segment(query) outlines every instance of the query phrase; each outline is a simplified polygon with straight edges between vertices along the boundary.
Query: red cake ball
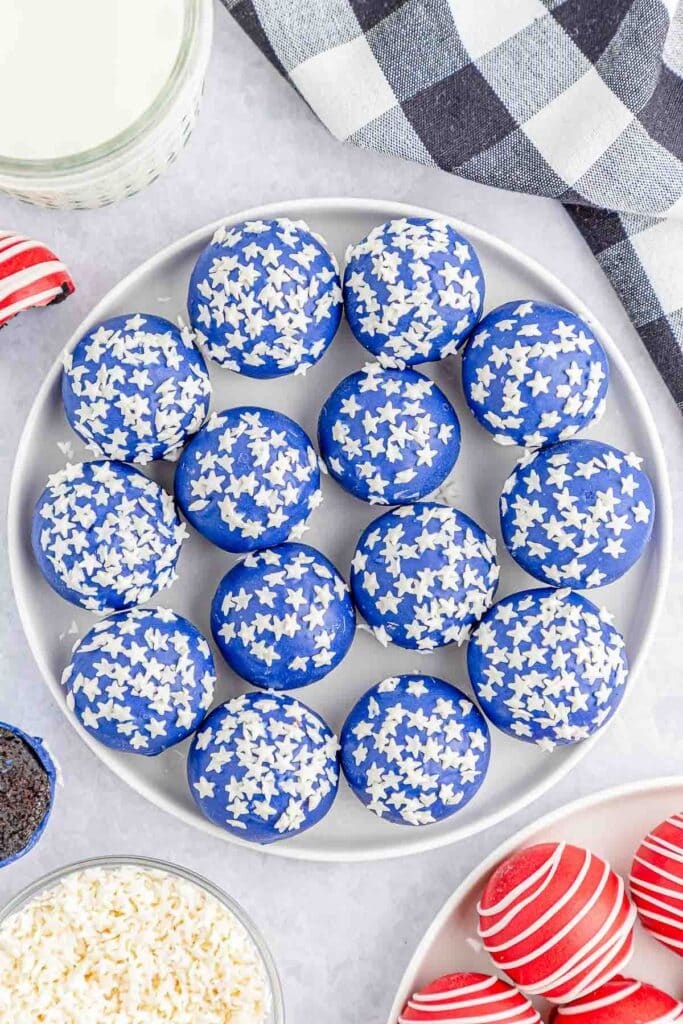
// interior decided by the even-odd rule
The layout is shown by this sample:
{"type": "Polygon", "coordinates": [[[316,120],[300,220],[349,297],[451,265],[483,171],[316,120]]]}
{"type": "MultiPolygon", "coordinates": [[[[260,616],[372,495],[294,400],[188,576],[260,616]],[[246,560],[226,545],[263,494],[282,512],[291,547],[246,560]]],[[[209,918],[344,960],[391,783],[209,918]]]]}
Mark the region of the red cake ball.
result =
{"type": "Polygon", "coordinates": [[[0,329],[15,316],[28,308],[46,306],[63,300],[74,291],[75,286],[66,267],[49,248],[42,243],[10,231],[0,230],[0,329]]]}
{"type": "Polygon", "coordinates": [[[408,1001],[397,1024],[420,1021],[441,1021],[462,1024],[541,1024],[541,1017],[524,995],[508,984],[492,976],[472,972],[451,974],[440,977],[413,995],[408,1001]]]}
{"type": "Polygon", "coordinates": [[[678,813],[661,823],[644,839],[636,853],[630,875],[631,892],[643,925],[653,936],[680,956],[683,956],[683,813],[678,813]]]}
{"type": "Polygon", "coordinates": [[[683,1019],[683,1004],[674,998],[651,985],[627,978],[619,977],[606,983],[596,992],[556,1009],[551,1018],[551,1024],[672,1024],[683,1019]]]}
{"type": "Polygon", "coordinates": [[[623,881],[606,862],[585,849],[563,843],[545,843],[520,851],[501,864],[488,881],[479,905],[479,934],[494,962],[513,982],[530,995],[540,995],[555,1003],[565,1003],[590,993],[621,971],[631,956],[635,908],[630,904],[623,881]]]}

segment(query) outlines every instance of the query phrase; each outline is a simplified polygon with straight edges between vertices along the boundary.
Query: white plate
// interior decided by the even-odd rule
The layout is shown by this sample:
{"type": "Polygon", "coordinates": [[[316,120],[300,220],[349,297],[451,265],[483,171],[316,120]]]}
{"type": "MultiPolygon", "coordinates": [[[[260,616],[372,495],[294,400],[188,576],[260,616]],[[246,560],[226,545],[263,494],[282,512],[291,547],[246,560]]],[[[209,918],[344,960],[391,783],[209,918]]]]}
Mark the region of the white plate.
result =
{"type": "MultiPolygon", "coordinates": [[[[610,789],[590,795],[544,817],[507,840],[465,879],[443,906],[424,935],[404,974],[387,1020],[389,1024],[395,1024],[408,997],[415,991],[443,974],[461,971],[495,973],[489,956],[480,946],[476,932],[477,921],[476,906],[487,880],[498,864],[519,849],[546,841],[566,841],[588,848],[608,861],[617,872],[627,879],[634,853],[643,837],[658,823],[683,808],[683,777],[651,780],[610,789]]],[[[660,987],[683,1000],[680,958],[651,937],[637,924],[634,954],[624,973],[660,987]]],[[[549,1004],[543,1000],[534,1000],[539,1009],[547,1011],[549,1004]]]]}
{"type": "MultiPolygon", "coordinates": [[[[671,542],[670,498],[661,446],[643,396],[617,348],[575,296],[543,268],[509,246],[470,225],[452,222],[474,242],[486,272],[487,308],[521,297],[560,303],[590,320],[610,357],[611,379],[607,415],[587,433],[643,455],[653,482],[658,507],[653,539],[642,559],[626,578],[593,595],[613,611],[625,636],[632,669],[632,691],[663,594],[671,542]]],[[[386,858],[434,848],[483,830],[526,805],[559,780],[587,753],[592,741],[548,754],[494,731],[491,771],[472,804],[442,823],[417,829],[383,822],[367,811],[342,783],[334,809],[320,825],[298,837],[271,845],[267,852],[297,858],[340,860],[386,858]]],[[[59,681],[74,640],[91,626],[95,618],[58,598],[44,582],[30,553],[30,513],[49,475],[66,461],[56,442],[72,441],[73,461],[90,457],[68,426],[61,409],[59,360],[47,376],[28,418],[15,463],[9,506],[10,559],[15,593],[28,641],[50,690],[64,708],[59,681]]],[[[497,505],[500,490],[520,450],[497,446],[469,414],[461,394],[458,359],[426,367],[457,406],[463,433],[461,454],[454,471],[456,504],[499,539],[502,575],[498,597],[536,583],[513,563],[500,542],[497,505]]],[[[316,709],[338,731],[350,707],[369,686],[387,675],[413,670],[437,675],[468,689],[464,650],[451,647],[426,655],[381,647],[368,633],[359,631],[349,656],[329,677],[295,694],[316,709]]],[[[344,375],[362,366],[368,356],[343,325],[326,357],[306,375],[259,382],[211,366],[214,410],[249,402],[289,413],[315,438],[318,411],[327,395],[344,375]]],[[[104,317],[137,310],[173,317],[184,312],[187,284],[193,264],[217,225],[209,225],[168,247],[129,275],[98,304],[68,344],[72,346],[85,330],[104,317]]],[[[239,841],[204,820],[192,801],[185,780],[186,742],[156,758],[116,753],[100,744],[68,717],[95,753],[138,792],[187,822],[233,842],[239,841]]],[[[304,219],[327,239],[341,261],[348,244],[364,236],[371,227],[395,216],[434,214],[430,211],[378,200],[332,199],[284,203],[239,213],[226,221],[280,215],[304,219]]],[[[180,556],[180,579],[159,598],[208,633],[210,603],[216,584],[235,560],[193,533],[180,556]]],[[[354,546],[362,530],[381,510],[356,500],[326,478],[323,504],[304,539],[323,550],[347,577],[354,546]]],[[[243,685],[216,656],[220,677],[217,696],[220,701],[241,691],[243,685]]],[[[155,463],[149,473],[170,488],[174,467],[155,463]]]]}

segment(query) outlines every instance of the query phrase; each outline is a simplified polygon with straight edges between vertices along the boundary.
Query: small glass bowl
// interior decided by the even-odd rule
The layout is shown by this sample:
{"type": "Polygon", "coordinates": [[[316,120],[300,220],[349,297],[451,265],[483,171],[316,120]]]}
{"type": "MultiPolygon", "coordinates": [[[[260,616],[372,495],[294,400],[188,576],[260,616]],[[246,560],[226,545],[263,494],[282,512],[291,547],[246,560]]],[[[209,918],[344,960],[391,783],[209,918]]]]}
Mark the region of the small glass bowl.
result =
{"type": "Polygon", "coordinates": [[[213,0],[183,0],[185,9],[183,35],[179,52],[166,84],[147,110],[125,130],[99,146],[76,154],[53,159],[21,160],[0,156],[0,192],[5,192],[20,200],[47,207],[80,209],[104,206],[136,193],[157,178],[182,150],[194,127],[202,94],[213,34],[213,0]]]}
{"type": "Polygon", "coordinates": [[[29,904],[33,899],[52,888],[68,876],[93,868],[111,868],[131,866],[166,872],[196,885],[225,906],[243,926],[250,937],[263,963],[271,1000],[270,1012],[263,1024],[284,1024],[285,1016],[282,989],[275,962],[265,941],[252,920],[239,904],[211,882],[198,874],[179,865],[151,858],[132,856],[106,856],[80,861],[55,870],[40,878],[22,890],[0,910],[0,927],[9,918],[29,904]]]}

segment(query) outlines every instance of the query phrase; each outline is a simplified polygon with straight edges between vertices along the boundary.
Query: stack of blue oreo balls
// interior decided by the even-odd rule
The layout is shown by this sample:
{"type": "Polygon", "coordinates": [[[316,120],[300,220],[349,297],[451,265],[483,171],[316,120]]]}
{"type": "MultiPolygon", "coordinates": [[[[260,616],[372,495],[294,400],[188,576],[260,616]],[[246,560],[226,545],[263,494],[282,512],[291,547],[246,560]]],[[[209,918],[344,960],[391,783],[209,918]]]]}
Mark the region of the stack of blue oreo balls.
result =
{"type": "Polygon", "coordinates": [[[300,220],[254,220],[220,227],[197,260],[188,285],[189,327],[137,311],[95,323],[65,356],[62,389],[66,418],[95,457],[51,476],[33,514],[32,542],[39,568],[57,594],[89,611],[105,614],[76,645],[62,676],[67,705],[89,736],[123,754],[155,756],[188,738],[187,773],[191,795],[204,816],[239,839],[264,844],[294,837],[319,822],[333,805],[342,773],[357,798],[384,823],[419,827],[439,823],[469,804],[486,778],[492,743],[488,724],[545,750],[584,740],[608,721],[622,698],[628,677],[624,642],[608,614],[579,593],[616,580],[636,562],[650,537],[655,512],[652,487],[637,455],[575,436],[599,417],[605,405],[609,370],[604,350],[588,324],[571,311],[528,299],[511,301],[484,315],[484,273],[472,243],[445,219],[410,217],[379,225],[348,250],[343,278],[324,240],[300,220]],[[495,539],[467,514],[437,497],[461,454],[461,426],[452,401],[419,364],[461,357],[464,401],[495,442],[525,449],[500,492],[501,538],[514,559],[542,585],[495,601],[500,573],[495,539]],[[338,733],[292,692],[318,683],[339,667],[353,644],[358,617],[380,644],[424,655],[451,644],[466,644],[471,690],[415,669],[377,681],[350,709],[338,733]],[[294,419],[267,407],[240,404],[212,411],[208,363],[251,378],[270,379],[304,373],[326,356],[344,313],[354,336],[367,353],[321,404],[315,443],[294,419]],[[226,558],[226,569],[210,602],[211,641],[178,613],[151,601],[174,581],[188,524],[226,558]],[[382,507],[359,537],[346,578],[327,556],[302,540],[323,499],[322,474],[358,501],[382,507]],[[244,685],[242,694],[216,706],[214,649],[244,685]],[[173,496],[136,467],[163,459],[176,462],[173,496]]]}

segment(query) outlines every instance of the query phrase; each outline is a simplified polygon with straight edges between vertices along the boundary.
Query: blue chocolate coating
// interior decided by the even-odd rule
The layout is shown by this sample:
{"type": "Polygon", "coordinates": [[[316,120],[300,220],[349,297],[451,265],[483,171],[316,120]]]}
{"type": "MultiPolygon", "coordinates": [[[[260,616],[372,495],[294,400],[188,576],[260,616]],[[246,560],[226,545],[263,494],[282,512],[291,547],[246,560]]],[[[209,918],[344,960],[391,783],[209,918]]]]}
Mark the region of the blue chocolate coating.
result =
{"type": "Polygon", "coordinates": [[[62,598],[91,611],[115,611],[148,601],[160,590],[171,585],[176,577],[176,564],[186,529],[177,516],[172,497],[156,483],[131,466],[117,461],[97,460],[69,466],[51,477],[35,507],[32,524],[32,545],[37,564],[48,583],[62,598]]]}
{"type": "Polygon", "coordinates": [[[471,242],[463,236],[446,220],[414,217],[394,220],[376,227],[362,240],[349,248],[343,284],[345,311],[351,329],[360,344],[387,363],[412,365],[443,358],[458,351],[481,315],[485,292],[483,271],[471,242]]]}
{"type": "Polygon", "coordinates": [[[299,536],[304,532],[306,519],[321,500],[320,475],[316,453],[307,435],[297,423],[281,413],[256,407],[236,407],[213,415],[186,447],[178,463],[175,478],[175,496],[182,513],[200,533],[220,548],[239,553],[270,547],[299,536]]]}
{"type": "Polygon", "coordinates": [[[178,452],[188,436],[198,430],[208,413],[211,385],[203,357],[194,345],[192,332],[158,316],[138,313],[106,319],[90,329],[65,356],[62,377],[62,397],[67,418],[73,429],[96,455],[143,464],[178,452]]]}
{"type": "Polygon", "coordinates": [[[608,386],[609,368],[604,349],[587,323],[575,314],[559,306],[526,300],[517,300],[499,306],[484,317],[470,337],[463,354],[463,389],[471,412],[499,443],[536,448],[572,437],[603,413],[608,386]]]}
{"type": "Polygon", "coordinates": [[[397,824],[420,826],[442,821],[464,807],[475,795],[484,781],[490,758],[490,737],[486,721],[474,703],[461,690],[438,678],[413,674],[389,678],[370,688],[356,704],[346,720],[341,733],[341,762],[344,773],[354,793],[372,811],[386,820],[397,824]]]}
{"type": "Polygon", "coordinates": [[[608,613],[574,591],[543,588],[519,592],[504,598],[490,609],[473,631],[467,651],[469,673],[476,696],[489,719],[506,734],[550,750],[561,744],[576,743],[589,737],[612,717],[625,693],[628,671],[623,638],[612,624],[608,613]]]}
{"type": "Polygon", "coordinates": [[[188,758],[188,781],[193,798],[204,815],[216,825],[249,842],[267,844],[294,836],[311,827],[323,818],[334,802],[339,782],[338,741],[321,717],[304,704],[285,693],[246,693],[214,709],[193,738],[188,758]]]}
{"type": "Polygon", "coordinates": [[[288,543],[251,554],[230,569],[220,582],[212,603],[211,628],[215,641],[231,668],[250,683],[268,690],[289,690],[307,685],[323,678],[341,662],[350,648],[355,630],[355,612],[348,587],[332,563],[314,548],[303,544],[288,543]]]}
{"type": "Polygon", "coordinates": [[[606,585],[623,575],[640,557],[650,537],[654,520],[655,500],[649,476],[639,467],[643,459],[598,441],[574,439],[525,455],[505,482],[500,501],[500,515],[503,538],[513,558],[531,575],[550,585],[582,589],[606,585]]]}
{"type": "Polygon", "coordinates": [[[383,645],[391,642],[406,648],[428,651],[452,642],[463,643],[472,627],[492,603],[499,576],[495,541],[470,518],[459,510],[433,502],[420,502],[387,512],[369,525],[360,538],[352,564],[351,587],[356,606],[383,645]]]}
{"type": "Polygon", "coordinates": [[[320,414],[318,426],[318,439],[320,452],[331,474],[338,483],[356,497],[374,504],[394,505],[416,500],[435,490],[446,478],[456,462],[460,447],[460,426],[455,410],[441,390],[427,377],[411,369],[383,368],[375,363],[345,378],[329,396],[320,414]]]}
{"type": "Polygon", "coordinates": [[[336,261],[323,240],[303,222],[280,219],[249,221],[237,225],[220,227],[198,259],[189,281],[188,307],[191,323],[210,358],[224,367],[256,378],[272,378],[295,372],[303,372],[321,359],[336,333],[342,314],[341,285],[336,261]]]}
{"type": "Polygon", "coordinates": [[[62,676],[67,705],[88,732],[106,746],[119,751],[154,756],[184,739],[196,729],[210,708],[213,698],[215,679],[214,662],[208,642],[192,623],[168,609],[159,607],[130,609],[101,620],[76,644],[71,659],[62,676]]]}
{"type": "Polygon", "coordinates": [[[18,727],[10,723],[0,722],[0,729],[7,731],[19,737],[33,753],[43,768],[47,776],[50,792],[49,805],[40,823],[22,849],[5,858],[0,861],[0,868],[5,867],[21,858],[30,852],[40,839],[47,826],[54,802],[57,777],[57,768],[42,738],[30,736],[18,727]]]}

